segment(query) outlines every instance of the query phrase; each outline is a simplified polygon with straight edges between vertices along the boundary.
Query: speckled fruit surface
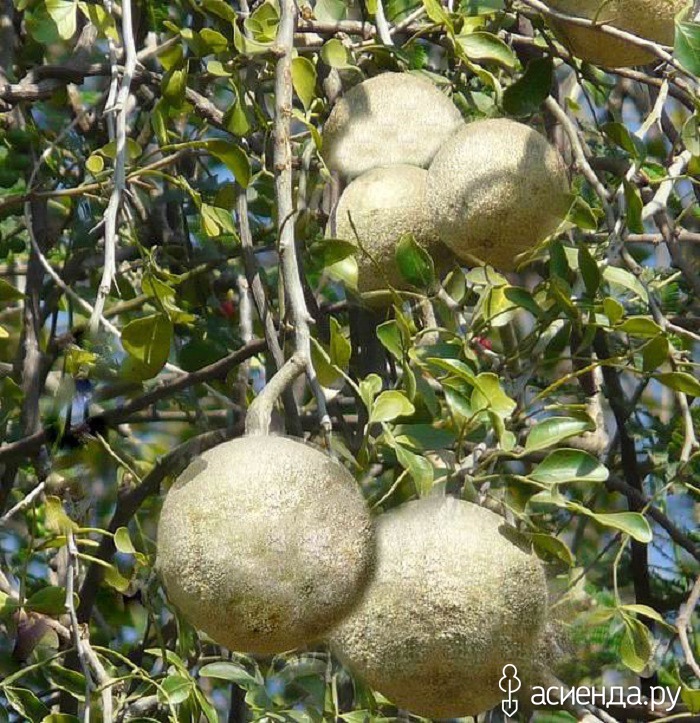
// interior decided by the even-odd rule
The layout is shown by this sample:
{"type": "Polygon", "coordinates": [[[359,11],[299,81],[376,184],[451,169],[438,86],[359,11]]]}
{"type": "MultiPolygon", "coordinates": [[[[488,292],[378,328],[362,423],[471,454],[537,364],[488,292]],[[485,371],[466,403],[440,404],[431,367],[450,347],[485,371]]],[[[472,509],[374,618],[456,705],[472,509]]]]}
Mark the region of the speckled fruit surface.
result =
{"type": "Polygon", "coordinates": [[[504,664],[516,664],[520,673],[526,674],[538,647],[546,613],[547,592],[544,571],[537,558],[514,545],[499,532],[505,521],[493,513],[468,502],[449,497],[431,497],[408,503],[377,519],[378,568],[359,605],[331,634],[331,645],[341,660],[400,708],[425,717],[442,718],[476,715],[497,705],[504,696],[498,685],[504,664]]]}
{"type": "Polygon", "coordinates": [[[335,105],[323,129],[323,156],[330,169],[351,178],[377,167],[401,164],[427,167],[440,146],[463,123],[461,115],[450,99],[428,80],[409,73],[385,73],[362,82],[349,90],[335,105]]]}
{"type": "Polygon", "coordinates": [[[282,652],[316,640],[341,619],[358,600],[372,572],[374,561],[374,534],[369,512],[355,480],[344,467],[316,448],[291,438],[254,436],[228,441],[200,455],[180,476],[165,498],[158,528],[157,566],[170,599],[190,622],[228,649],[264,654],[282,652]]]}
{"type": "Polygon", "coordinates": [[[515,256],[532,248],[554,231],[565,216],[570,203],[568,178],[563,160],[557,150],[539,133],[528,126],[512,120],[503,118],[476,121],[467,125],[442,146],[429,168],[427,184],[427,202],[429,219],[442,241],[458,256],[470,262],[474,259],[490,264],[500,271],[510,271],[516,266],[515,256]]]}
{"type": "Polygon", "coordinates": [[[335,214],[336,227],[334,236],[358,244],[358,240],[365,252],[359,250],[356,256],[358,267],[358,290],[362,293],[384,289],[390,285],[397,289],[411,288],[400,273],[395,260],[396,245],[404,234],[412,233],[417,241],[431,256],[437,268],[443,268],[452,256],[448,250],[439,240],[429,221],[425,202],[427,171],[414,166],[398,165],[370,170],[350,183],[341,195],[335,214]]]}
{"type": "MultiPolygon", "coordinates": [[[[600,0],[550,0],[551,9],[609,24],[649,40],[671,46],[674,42],[674,18],[687,4],[686,0],[609,0],[604,3],[600,0]]],[[[612,68],[625,67],[648,63],[656,60],[653,54],[624,40],[618,39],[594,29],[577,26],[565,21],[550,19],[550,23],[558,37],[576,57],[594,64],[612,68]]]]}

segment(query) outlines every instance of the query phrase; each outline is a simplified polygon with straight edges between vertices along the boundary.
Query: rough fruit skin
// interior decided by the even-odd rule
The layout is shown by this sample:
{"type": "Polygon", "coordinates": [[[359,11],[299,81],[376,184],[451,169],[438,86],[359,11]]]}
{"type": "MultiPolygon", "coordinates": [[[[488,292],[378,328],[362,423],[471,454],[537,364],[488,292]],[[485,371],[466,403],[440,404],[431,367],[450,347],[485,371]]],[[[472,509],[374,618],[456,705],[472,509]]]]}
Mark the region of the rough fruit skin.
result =
{"type": "MultiPolygon", "coordinates": [[[[604,3],[600,0],[551,0],[550,7],[555,10],[590,19],[596,19],[649,40],[671,46],[674,42],[674,18],[687,4],[686,0],[610,0],[604,3]]],[[[567,46],[576,57],[597,65],[613,68],[632,66],[651,62],[657,59],[654,55],[632,44],[590,28],[581,27],[549,18],[549,22],[562,43],[567,46]]]]}
{"type": "Polygon", "coordinates": [[[335,213],[335,234],[328,232],[330,236],[357,243],[359,237],[360,244],[377,262],[376,266],[361,249],[356,256],[358,267],[358,291],[362,293],[386,289],[389,284],[398,290],[411,288],[401,275],[395,261],[395,251],[398,242],[405,233],[412,233],[417,241],[431,256],[438,266],[445,263],[450,255],[448,251],[440,242],[428,219],[425,200],[428,171],[414,166],[398,165],[373,169],[365,173],[349,184],[340,197],[335,213]]]}
{"type": "Polygon", "coordinates": [[[431,497],[411,502],[377,518],[378,559],[376,572],[359,605],[333,632],[329,640],[338,657],[396,705],[417,715],[434,718],[447,718],[475,715],[496,706],[504,696],[498,685],[505,663],[517,665],[519,675],[527,674],[538,647],[546,611],[547,592],[544,572],[538,560],[511,543],[498,530],[505,522],[492,512],[452,497],[431,497]]]}
{"type": "Polygon", "coordinates": [[[408,73],[384,73],[354,86],[335,105],[323,129],[323,156],[329,168],[351,179],[375,167],[404,164],[426,168],[440,146],[463,122],[457,107],[428,80],[408,73]]]}
{"type": "Polygon", "coordinates": [[[556,149],[538,132],[523,124],[504,118],[477,121],[467,125],[442,146],[429,168],[427,184],[427,201],[429,218],[443,242],[458,256],[470,262],[476,259],[489,264],[502,271],[512,270],[516,265],[515,256],[535,246],[555,230],[566,214],[570,204],[568,178],[563,160],[556,149]]]}
{"type": "Polygon", "coordinates": [[[229,649],[261,654],[279,653],[318,639],[356,604],[374,566],[374,535],[370,515],[355,480],[345,468],[314,447],[290,438],[254,436],[226,442],[208,451],[189,465],[170,490],[163,505],[158,531],[157,566],[170,599],[191,623],[208,634],[213,640],[229,649]]]}

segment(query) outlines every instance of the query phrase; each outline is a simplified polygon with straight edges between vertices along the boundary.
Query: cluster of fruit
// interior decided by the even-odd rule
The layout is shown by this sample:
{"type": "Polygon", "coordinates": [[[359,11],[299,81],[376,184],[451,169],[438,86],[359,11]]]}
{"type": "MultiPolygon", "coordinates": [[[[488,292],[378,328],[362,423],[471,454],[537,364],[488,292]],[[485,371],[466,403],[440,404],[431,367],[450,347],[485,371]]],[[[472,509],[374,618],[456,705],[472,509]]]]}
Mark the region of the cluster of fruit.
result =
{"type": "Polygon", "coordinates": [[[398,706],[428,717],[475,715],[496,705],[503,696],[498,684],[504,664],[515,664],[521,674],[534,675],[546,615],[547,591],[543,567],[527,547],[518,547],[504,520],[484,508],[452,497],[428,497],[404,505],[373,520],[354,479],[344,467],[319,450],[297,439],[267,436],[249,436],[219,445],[191,463],[166,496],[159,525],[157,566],[171,600],[192,624],[229,649],[270,655],[327,639],[340,659],[398,706]]]}
{"type": "Polygon", "coordinates": [[[385,73],[354,86],[335,106],[323,130],[323,154],[329,168],[352,181],[342,193],[327,235],[358,243],[358,291],[364,293],[388,288],[407,289],[395,262],[396,242],[407,232],[431,255],[439,271],[450,263],[452,253],[465,262],[485,262],[502,271],[513,270],[517,256],[538,244],[556,229],[570,206],[568,177],[563,159],[542,135],[528,126],[506,118],[481,120],[465,124],[456,106],[429,81],[413,74],[385,73]]]}

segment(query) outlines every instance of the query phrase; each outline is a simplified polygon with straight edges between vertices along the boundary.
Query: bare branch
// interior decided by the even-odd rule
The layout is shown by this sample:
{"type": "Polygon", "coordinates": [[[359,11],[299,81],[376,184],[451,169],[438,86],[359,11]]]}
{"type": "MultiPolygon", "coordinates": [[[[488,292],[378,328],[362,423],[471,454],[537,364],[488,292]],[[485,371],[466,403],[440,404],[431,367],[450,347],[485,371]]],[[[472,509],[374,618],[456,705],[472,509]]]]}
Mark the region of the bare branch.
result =
{"type": "Polygon", "coordinates": [[[292,162],[290,132],[290,122],[293,106],[293,90],[291,69],[296,12],[295,0],[280,0],[281,16],[277,39],[278,57],[275,73],[274,163],[275,169],[275,193],[277,201],[277,217],[280,255],[284,288],[289,300],[295,335],[295,350],[304,360],[307,377],[316,399],[321,424],[327,434],[332,426],[326,408],[325,397],[311,360],[311,348],[309,324],[312,320],[307,309],[300,275],[295,246],[292,162]]]}
{"type": "Polygon", "coordinates": [[[698,680],[700,680],[700,666],[697,661],[692,650],[688,636],[688,631],[692,630],[691,625],[691,619],[700,599],[700,577],[698,577],[695,582],[687,601],[681,608],[676,621],[676,625],[685,657],[686,663],[690,666],[698,680]]]}

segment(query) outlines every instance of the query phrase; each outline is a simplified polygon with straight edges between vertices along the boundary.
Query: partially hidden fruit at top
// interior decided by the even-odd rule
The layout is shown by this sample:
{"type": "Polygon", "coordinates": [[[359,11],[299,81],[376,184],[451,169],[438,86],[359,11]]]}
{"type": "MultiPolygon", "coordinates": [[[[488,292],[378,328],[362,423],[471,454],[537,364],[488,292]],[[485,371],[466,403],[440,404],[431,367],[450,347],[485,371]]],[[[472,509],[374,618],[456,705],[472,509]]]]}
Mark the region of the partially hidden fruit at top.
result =
{"type": "Polygon", "coordinates": [[[450,99],[428,80],[409,73],[384,73],[354,86],[336,103],[323,129],[323,157],[330,169],[351,179],[375,167],[403,164],[427,167],[440,146],[462,123],[461,115],[450,99]]]}
{"type": "Polygon", "coordinates": [[[451,257],[450,252],[441,244],[428,219],[425,201],[427,171],[413,166],[397,165],[370,170],[350,183],[342,194],[335,211],[335,232],[329,224],[328,235],[355,243],[360,247],[356,255],[358,266],[358,292],[363,293],[387,289],[389,285],[400,290],[412,288],[397,268],[395,253],[398,241],[408,232],[430,254],[438,268],[444,267],[451,257]]]}
{"type": "MultiPolygon", "coordinates": [[[[672,46],[675,32],[674,18],[687,4],[686,0],[551,0],[549,4],[552,9],[616,27],[651,41],[672,46]]],[[[568,22],[550,18],[549,22],[561,42],[568,47],[575,56],[590,63],[611,68],[626,67],[652,62],[657,57],[648,51],[628,41],[616,38],[599,30],[574,25],[568,22]]]]}
{"type": "Polygon", "coordinates": [[[511,271],[517,264],[516,256],[534,247],[556,229],[565,216],[570,204],[569,186],[565,164],[557,150],[539,133],[526,125],[507,119],[488,119],[468,124],[442,146],[429,168],[427,184],[427,200],[429,217],[441,240],[459,257],[469,262],[479,261],[490,264],[500,271],[511,271]]]}
{"type": "Polygon", "coordinates": [[[547,594],[545,575],[539,560],[510,541],[505,535],[512,531],[499,516],[476,505],[450,497],[431,497],[408,503],[377,518],[378,568],[359,605],[330,635],[331,646],[342,661],[396,705],[417,715],[433,718],[448,718],[476,715],[497,705],[505,696],[498,686],[506,664],[516,665],[520,677],[530,675],[539,653],[541,632],[546,618],[547,594]]]}
{"type": "Polygon", "coordinates": [[[252,436],[223,443],[196,458],[176,481],[165,499],[158,528],[157,565],[169,597],[189,622],[229,649],[261,654],[280,653],[319,639],[356,604],[372,572],[374,560],[374,536],[369,512],[353,477],[344,467],[316,448],[288,437],[252,436]]]}

